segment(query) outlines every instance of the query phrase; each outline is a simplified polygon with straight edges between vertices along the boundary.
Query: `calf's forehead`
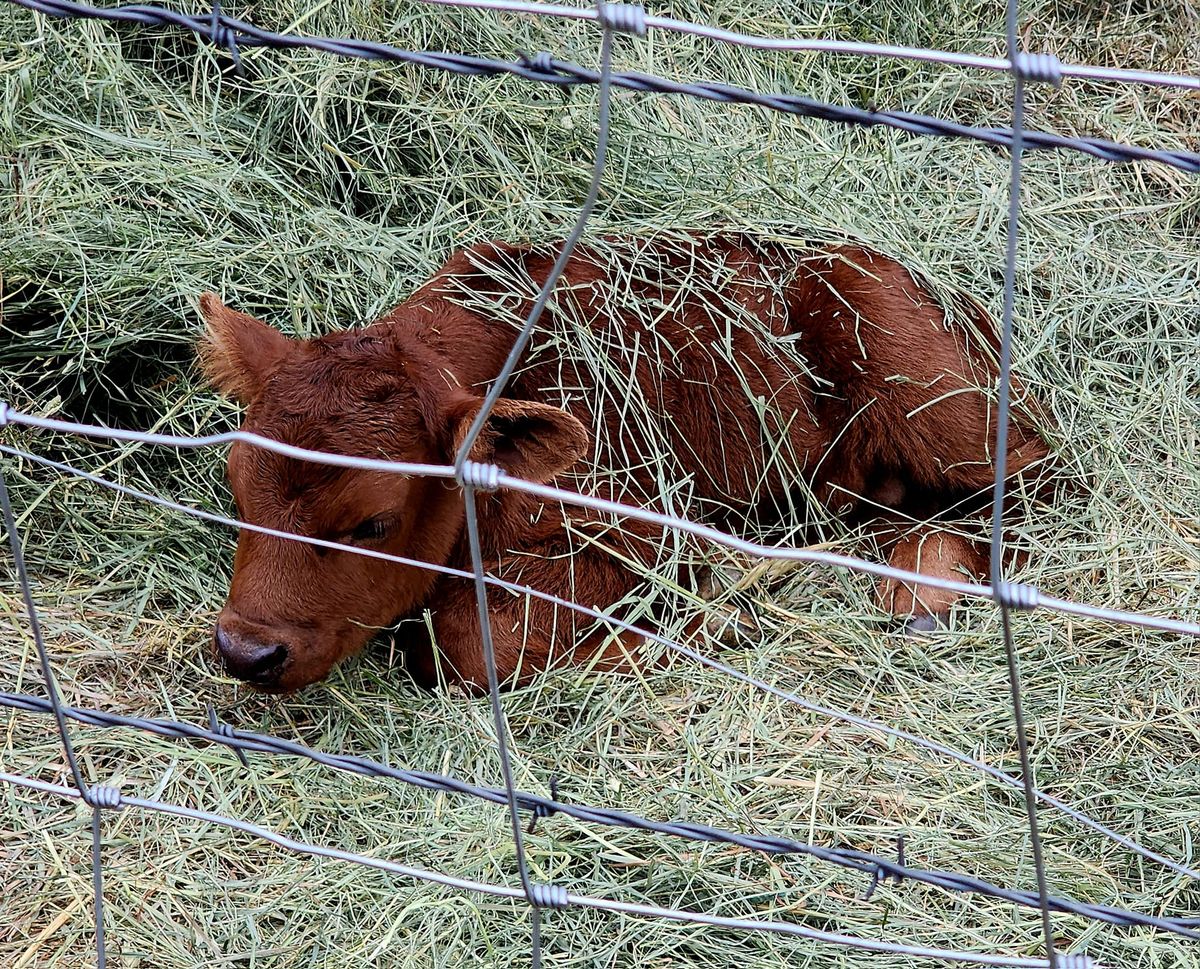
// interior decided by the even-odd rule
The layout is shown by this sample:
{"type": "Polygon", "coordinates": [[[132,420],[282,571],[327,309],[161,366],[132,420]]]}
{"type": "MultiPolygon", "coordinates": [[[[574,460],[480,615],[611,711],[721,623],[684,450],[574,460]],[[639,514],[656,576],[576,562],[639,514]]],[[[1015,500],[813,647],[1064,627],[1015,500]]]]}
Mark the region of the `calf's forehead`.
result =
{"type": "Polygon", "coordinates": [[[229,478],[240,514],[253,523],[309,534],[339,533],[360,523],[363,518],[399,513],[410,501],[411,483],[407,477],[390,473],[317,464],[255,449],[239,442],[230,453],[229,478]]]}
{"type": "Polygon", "coordinates": [[[294,446],[342,454],[373,457],[399,457],[394,452],[420,444],[425,430],[417,392],[394,354],[333,352],[303,353],[301,359],[281,368],[270,377],[258,398],[247,408],[245,429],[294,446]]]}
{"type": "MultiPolygon", "coordinates": [[[[431,461],[434,455],[417,391],[409,377],[413,372],[401,351],[376,339],[347,334],[311,342],[268,378],[258,398],[248,407],[243,428],[264,437],[307,450],[395,461],[431,461]]],[[[289,502],[316,495],[333,495],[335,500],[352,500],[358,494],[388,489],[388,476],[289,458],[239,441],[229,454],[230,479],[239,500],[254,495],[289,502]]]]}

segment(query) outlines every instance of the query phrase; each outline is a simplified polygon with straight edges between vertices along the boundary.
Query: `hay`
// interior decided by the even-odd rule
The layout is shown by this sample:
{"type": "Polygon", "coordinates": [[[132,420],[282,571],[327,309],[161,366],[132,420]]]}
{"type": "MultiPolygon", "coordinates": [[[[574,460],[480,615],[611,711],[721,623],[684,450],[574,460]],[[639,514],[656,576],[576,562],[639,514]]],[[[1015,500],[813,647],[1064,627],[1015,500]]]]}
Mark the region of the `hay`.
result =
{"type": "MultiPolygon", "coordinates": [[[[595,91],[559,93],[512,80],[461,79],[304,53],[248,52],[249,82],[222,75],[220,59],[171,33],[47,21],[0,9],[0,137],[8,223],[0,240],[0,393],[36,412],[183,433],[234,426],[237,413],[200,385],[190,363],[195,295],[206,287],[302,336],[368,321],[404,296],[458,244],[489,237],[531,239],[564,232],[586,184],[595,130],[595,91]]],[[[1200,197],[1180,173],[1041,153],[1028,158],[1018,293],[1018,367],[1058,419],[1065,475],[1088,483],[1021,527],[1034,556],[1021,578],[1065,597],[1194,618],[1200,605],[1200,364],[1196,349],[1200,197]]],[[[1033,883],[1022,804],[963,770],[801,711],[678,661],[642,680],[563,671],[509,697],[519,784],[538,790],[557,772],[566,798],[882,851],[904,830],[911,860],[1028,888],[1033,883]]],[[[212,700],[238,725],[494,784],[499,780],[486,704],[413,690],[387,643],[286,703],[247,695],[212,666],[203,647],[228,574],[231,534],[7,461],[65,694],[76,704],[198,721],[212,700]]],[[[981,145],[846,129],[743,108],[617,94],[610,165],[592,235],[722,223],[769,232],[800,226],[849,231],[998,308],[1008,159],[981,145]]],[[[126,812],[105,822],[110,936],[125,967],[522,964],[529,946],[524,909],[287,854],[220,830],[126,812]]],[[[1048,790],[1164,853],[1193,858],[1200,776],[1195,769],[1198,643],[1039,613],[1018,621],[1039,781],[1048,790]]],[[[765,642],[728,659],[758,676],[1015,767],[1002,649],[990,607],[962,607],[948,635],[918,643],[887,633],[862,577],[800,569],[750,578],[736,596],[758,605],[765,642]]],[[[529,839],[535,877],[593,894],[806,921],[813,925],[946,946],[1037,952],[1037,914],[908,885],[883,885],[868,904],[857,881],[813,863],[599,829],[554,817],[529,839]]],[[[86,772],[125,789],[245,817],[301,837],[484,879],[516,879],[504,812],[488,806],[254,755],[249,773],[226,751],[79,728],[86,772]]],[[[1003,125],[1009,89],[1003,80],[921,66],[728,50],[688,37],[620,43],[620,66],[1003,125]]],[[[86,819],[60,804],[4,789],[0,791],[0,958],[7,965],[73,967],[92,963],[86,819]]],[[[548,965],[879,965],[879,959],[794,942],[569,911],[548,917],[548,965]]],[[[586,26],[370,3],[302,6],[274,1],[254,6],[258,22],[499,56],[546,48],[592,64],[596,39],[586,26]]],[[[671,13],[764,32],[851,37],[992,53],[1002,49],[999,4],[889,2],[672,8],[671,13]]],[[[1030,44],[1074,59],[1194,72],[1195,8],[1181,0],[1148,11],[1138,4],[1026,4],[1030,44]]],[[[1200,114],[1194,95],[1075,85],[1031,92],[1031,125],[1195,150],[1200,114]]],[[[1196,912],[1200,895],[1178,879],[1044,813],[1051,886],[1060,893],[1160,913],[1196,912]]],[[[207,508],[229,510],[220,458],[9,432],[20,445],[207,508]]],[[[1184,941],[1055,918],[1062,944],[1126,968],[1196,965],[1184,941]]],[[[56,779],[64,769],[50,720],[5,716],[4,769],[56,779]]],[[[0,680],[5,689],[40,690],[14,585],[0,585],[0,680]]]]}

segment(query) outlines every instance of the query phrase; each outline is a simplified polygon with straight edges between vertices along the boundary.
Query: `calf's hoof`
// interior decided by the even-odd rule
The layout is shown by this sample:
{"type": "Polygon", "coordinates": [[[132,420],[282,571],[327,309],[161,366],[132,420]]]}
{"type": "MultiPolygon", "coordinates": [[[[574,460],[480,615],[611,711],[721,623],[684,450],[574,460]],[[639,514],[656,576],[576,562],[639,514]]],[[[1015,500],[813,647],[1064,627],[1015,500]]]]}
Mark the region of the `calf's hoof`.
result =
{"type": "Polygon", "coordinates": [[[911,616],[904,621],[903,633],[906,637],[915,638],[926,637],[949,627],[949,613],[937,613],[911,616]]]}

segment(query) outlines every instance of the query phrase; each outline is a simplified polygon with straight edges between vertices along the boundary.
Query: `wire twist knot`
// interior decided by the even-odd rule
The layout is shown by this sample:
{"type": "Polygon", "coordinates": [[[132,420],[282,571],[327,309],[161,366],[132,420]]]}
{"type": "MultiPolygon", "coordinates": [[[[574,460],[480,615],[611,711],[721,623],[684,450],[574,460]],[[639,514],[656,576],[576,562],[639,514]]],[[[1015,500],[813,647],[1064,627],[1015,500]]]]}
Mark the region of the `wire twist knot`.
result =
{"type": "Polygon", "coordinates": [[[457,473],[457,480],[461,486],[473,488],[478,491],[493,492],[499,490],[499,478],[501,471],[499,465],[469,461],[465,461],[457,473]]]}
{"type": "Polygon", "coordinates": [[[1013,57],[1012,69],[1021,79],[1049,83],[1057,89],[1061,86],[1063,78],[1061,61],[1054,54],[1040,53],[1034,53],[1019,51],[1013,57]]]}
{"type": "Polygon", "coordinates": [[[631,33],[640,36],[645,36],[647,29],[644,9],[641,5],[621,3],[612,3],[601,0],[597,3],[598,21],[600,26],[606,30],[617,32],[631,33]]]}
{"type": "MultiPolygon", "coordinates": [[[[559,810],[553,806],[538,802],[531,805],[532,818],[527,833],[534,833],[538,819],[548,818],[559,810]]],[[[558,790],[558,777],[554,776],[550,778],[549,784],[552,800],[557,801],[559,797],[558,790]]]]}
{"type": "Polygon", "coordinates": [[[242,74],[242,65],[240,53],[238,46],[238,35],[236,30],[230,27],[223,22],[220,0],[213,0],[208,27],[208,37],[213,45],[227,49],[234,63],[235,69],[240,77],[242,74]]]}
{"type": "Polygon", "coordinates": [[[0,427],[8,426],[9,420],[9,413],[10,409],[8,403],[4,401],[0,401],[0,427]]]}
{"type": "Polygon", "coordinates": [[[566,889],[559,885],[551,884],[536,883],[530,885],[528,898],[531,904],[539,908],[563,909],[567,907],[569,903],[568,895],[566,889]]]}
{"type": "MultiPolygon", "coordinates": [[[[235,739],[235,733],[231,726],[220,721],[213,706],[208,703],[207,708],[209,727],[211,732],[226,738],[235,739]]],[[[244,750],[239,747],[233,747],[234,751],[243,767],[249,768],[250,766],[244,750]]]]}
{"type": "Polygon", "coordinates": [[[523,66],[533,71],[544,74],[557,74],[552,54],[546,51],[541,51],[531,55],[521,53],[520,62],[523,66]]]}
{"type": "Polygon", "coordinates": [[[1057,969],[1099,969],[1099,964],[1094,961],[1091,957],[1085,954],[1057,954],[1055,961],[1057,969]]]}
{"type": "Polygon", "coordinates": [[[995,596],[997,601],[1008,608],[1026,610],[1035,609],[1040,603],[1040,593],[1036,587],[1029,585],[1016,583],[1000,582],[996,590],[995,596]]]}
{"type": "Polygon", "coordinates": [[[94,785],[80,792],[84,802],[94,808],[119,809],[122,805],[122,800],[120,792],[116,787],[100,785],[94,785]]]}

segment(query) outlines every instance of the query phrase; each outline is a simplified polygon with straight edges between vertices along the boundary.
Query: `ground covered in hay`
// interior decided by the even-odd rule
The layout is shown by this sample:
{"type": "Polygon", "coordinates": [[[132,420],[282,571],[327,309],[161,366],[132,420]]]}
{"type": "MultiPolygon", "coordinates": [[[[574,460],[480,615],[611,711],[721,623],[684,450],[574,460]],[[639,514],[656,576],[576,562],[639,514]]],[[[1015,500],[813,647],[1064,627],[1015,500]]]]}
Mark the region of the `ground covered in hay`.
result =
{"type": "MultiPolygon", "coordinates": [[[[9,7],[0,11],[0,144],[5,225],[0,235],[0,394],[34,413],[185,434],[234,427],[238,414],[201,385],[190,359],[202,288],[303,336],[366,322],[403,297],[459,244],[487,237],[534,239],[565,231],[587,184],[596,127],[594,89],[562,93],[514,80],[471,79],[302,52],[244,52],[245,80],[224,73],[224,58],[171,32],[51,21],[9,7]]],[[[1200,618],[1199,194],[1192,178],[1159,166],[1118,167],[1066,153],[1028,158],[1018,290],[1018,366],[1055,415],[1064,482],[1084,482],[1021,526],[1032,558],[1019,577],[1063,598],[1200,618]]],[[[806,712],[681,659],[644,678],[558,673],[508,697],[519,785],[540,792],[558,774],[563,798],[882,852],[903,832],[910,861],[1028,889],[1034,884],[1023,804],[1009,791],[907,745],[806,712]]],[[[487,703],[413,689],[386,641],[318,687],[284,701],[248,696],[214,666],[205,648],[231,562],[231,533],[5,457],[48,636],[68,700],[121,713],[199,721],[212,701],[234,725],[493,785],[499,778],[487,703]]],[[[612,156],[593,231],[627,233],[686,226],[851,232],[999,309],[1008,160],[983,145],[850,129],[742,108],[620,93],[614,99],[612,156]]],[[[530,945],[525,906],[419,885],[352,866],[303,858],[216,827],[126,811],[104,824],[111,963],[125,967],[523,965],[530,945]]],[[[1040,613],[1017,620],[1038,779],[1045,789],[1159,852],[1196,865],[1200,783],[1196,760],[1200,642],[1040,613]]],[[[938,740],[1015,771],[1003,649],[989,604],[960,607],[951,631],[925,643],[898,638],[871,605],[868,580],[807,567],[750,581],[741,594],[759,603],[765,641],[725,660],[791,691],[938,740]]],[[[1040,952],[1036,913],[911,885],[883,885],[866,901],[863,880],[812,862],[589,826],[556,816],[528,839],[535,876],[582,893],[726,914],[771,917],[872,937],[1030,956],[1040,952]]],[[[483,880],[517,883],[505,812],[470,800],[340,774],[304,761],[252,755],[248,771],[225,749],[78,728],[85,772],[129,792],[241,817],[293,836],[483,880]]],[[[912,64],[748,52],[658,35],[617,44],[619,66],[1002,126],[1010,116],[1004,79],[912,64]]],[[[0,963],[16,967],[93,965],[87,813],[44,796],[0,790],[0,963]]],[[[908,963],[782,939],[569,910],[547,916],[548,966],[888,966],[908,963]]],[[[597,37],[588,27],[406,5],[263,2],[252,6],[257,23],[501,57],[546,49],[594,64],[597,37]]],[[[995,54],[1003,49],[1002,5],[974,0],[707,6],[681,0],[669,12],[770,34],[828,35],[995,54]]],[[[1073,60],[1196,72],[1200,57],[1192,3],[1026,4],[1026,43],[1073,60]]],[[[1193,94],[1072,84],[1031,90],[1031,126],[1167,148],[1200,148],[1200,104],[1193,94]]],[[[1195,884],[1044,811],[1050,886],[1060,894],[1162,914],[1200,911],[1195,884]]],[[[87,443],[7,428],[3,441],[208,510],[230,511],[220,454],[87,443]]],[[[1166,935],[1054,917],[1060,945],[1127,969],[1200,965],[1194,945],[1166,935]]],[[[47,717],[4,714],[1,769],[61,781],[64,760],[47,717]]],[[[10,571],[0,587],[0,690],[41,693],[40,678],[10,571]]]]}

